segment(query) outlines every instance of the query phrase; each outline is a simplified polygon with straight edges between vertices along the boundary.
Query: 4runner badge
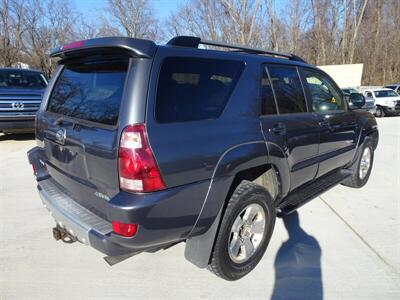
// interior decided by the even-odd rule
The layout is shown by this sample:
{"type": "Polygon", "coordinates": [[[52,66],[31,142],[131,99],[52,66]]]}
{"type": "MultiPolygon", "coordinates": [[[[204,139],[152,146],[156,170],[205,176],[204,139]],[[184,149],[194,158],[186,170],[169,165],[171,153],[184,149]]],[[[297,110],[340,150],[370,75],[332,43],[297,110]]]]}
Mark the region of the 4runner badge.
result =
{"type": "Polygon", "coordinates": [[[94,192],[95,196],[96,196],[100,198],[104,199],[108,201],[110,200],[110,197],[97,191],[94,192]]]}

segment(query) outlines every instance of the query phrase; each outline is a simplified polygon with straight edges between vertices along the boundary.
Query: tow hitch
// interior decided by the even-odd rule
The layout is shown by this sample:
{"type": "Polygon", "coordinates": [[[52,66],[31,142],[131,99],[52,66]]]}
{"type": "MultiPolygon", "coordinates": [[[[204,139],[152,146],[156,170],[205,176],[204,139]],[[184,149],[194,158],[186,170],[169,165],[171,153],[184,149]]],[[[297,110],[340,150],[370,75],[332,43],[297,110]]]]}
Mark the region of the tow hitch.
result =
{"type": "Polygon", "coordinates": [[[56,241],[61,240],[66,243],[72,243],[77,241],[76,237],[75,237],[70,234],[63,228],[59,226],[52,228],[53,234],[53,236],[56,241]]]}

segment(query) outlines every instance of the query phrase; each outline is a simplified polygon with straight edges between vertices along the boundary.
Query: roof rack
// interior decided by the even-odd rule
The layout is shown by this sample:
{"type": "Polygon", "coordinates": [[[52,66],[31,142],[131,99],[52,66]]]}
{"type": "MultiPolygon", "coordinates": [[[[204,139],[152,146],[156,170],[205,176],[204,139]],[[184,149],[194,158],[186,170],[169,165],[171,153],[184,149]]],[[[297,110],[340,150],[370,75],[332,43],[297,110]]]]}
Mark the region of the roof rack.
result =
{"type": "Polygon", "coordinates": [[[211,41],[209,40],[204,40],[198,37],[190,36],[176,36],[169,41],[166,45],[175,46],[188,47],[197,48],[200,44],[204,45],[215,46],[225,48],[235,49],[239,52],[243,52],[253,54],[265,54],[273,56],[277,56],[287,58],[294,61],[305,62],[303,59],[296,55],[289,53],[280,52],[267,50],[256,48],[245,47],[240,45],[230,44],[222,42],[211,41]]]}

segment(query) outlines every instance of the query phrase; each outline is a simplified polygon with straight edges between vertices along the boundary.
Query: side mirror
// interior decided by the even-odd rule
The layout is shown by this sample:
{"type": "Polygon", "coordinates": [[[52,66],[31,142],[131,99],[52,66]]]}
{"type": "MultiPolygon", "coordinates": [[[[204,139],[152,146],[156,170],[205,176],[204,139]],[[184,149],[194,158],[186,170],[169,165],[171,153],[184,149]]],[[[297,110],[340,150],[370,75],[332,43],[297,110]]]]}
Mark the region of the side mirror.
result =
{"type": "Polygon", "coordinates": [[[353,93],[348,97],[348,101],[350,106],[351,107],[359,109],[362,108],[365,104],[366,101],[364,96],[362,94],[358,93],[353,93]]]}

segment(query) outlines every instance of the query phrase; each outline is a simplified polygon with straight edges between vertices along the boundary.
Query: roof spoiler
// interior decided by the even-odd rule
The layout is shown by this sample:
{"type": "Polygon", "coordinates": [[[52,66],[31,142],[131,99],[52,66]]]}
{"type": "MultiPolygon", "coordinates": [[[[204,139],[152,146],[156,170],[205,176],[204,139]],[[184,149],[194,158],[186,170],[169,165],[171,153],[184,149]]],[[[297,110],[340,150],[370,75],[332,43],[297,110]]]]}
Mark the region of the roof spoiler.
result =
{"type": "Polygon", "coordinates": [[[166,45],[175,46],[187,47],[198,48],[199,44],[233,49],[239,52],[243,52],[251,54],[255,54],[268,55],[282,57],[287,58],[290,60],[302,62],[307,63],[303,59],[296,55],[289,53],[280,52],[255,48],[246,47],[241,45],[231,44],[216,41],[204,40],[198,37],[190,36],[176,36],[169,41],[166,45]]]}
{"type": "Polygon", "coordinates": [[[50,57],[57,57],[64,58],[75,55],[82,51],[89,51],[96,48],[101,49],[119,49],[124,50],[138,57],[149,58],[153,57],[157,47],[155,43],[149,40],[129,38],[125,37],[106,37],[104,38],[100,38],[76,41],[54,49],[50,52],[50,57]]]}

